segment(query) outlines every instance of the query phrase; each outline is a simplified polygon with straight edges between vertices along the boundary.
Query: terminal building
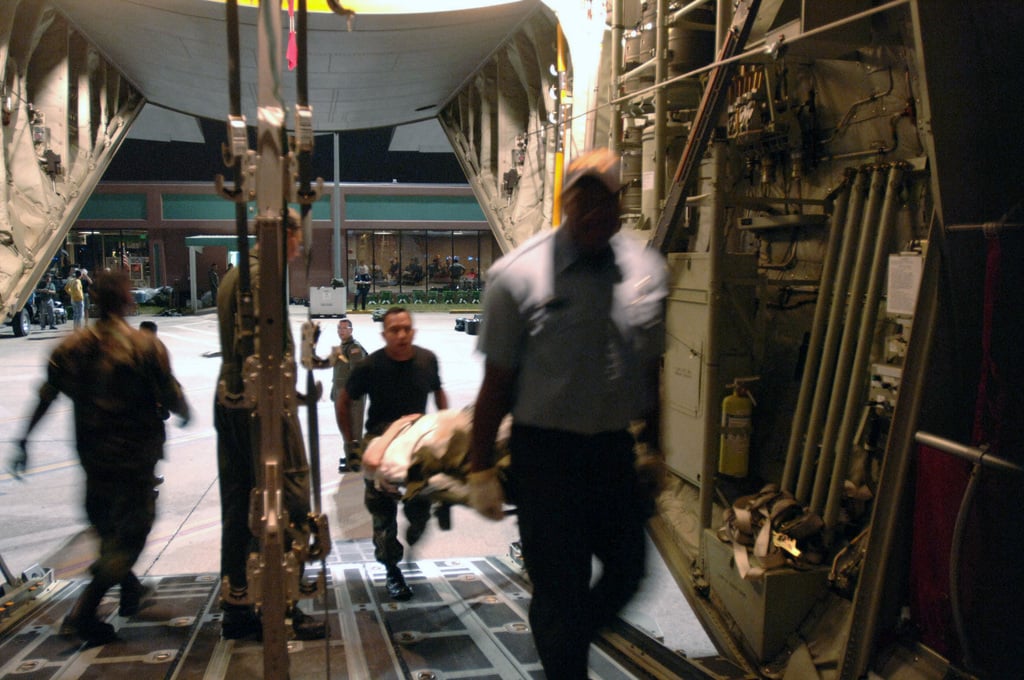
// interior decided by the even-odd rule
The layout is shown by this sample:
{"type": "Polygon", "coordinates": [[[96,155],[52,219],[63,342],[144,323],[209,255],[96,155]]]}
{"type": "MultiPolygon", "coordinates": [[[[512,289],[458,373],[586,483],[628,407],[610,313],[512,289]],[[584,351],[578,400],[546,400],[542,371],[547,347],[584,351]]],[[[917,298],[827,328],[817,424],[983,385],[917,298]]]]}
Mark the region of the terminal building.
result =
{"type": "MultiPolygon", "coordinates": [[[[469,184],[338,183],[327,186],[322,197],[312,206],[313,242],[305,245],[310,264],[291,267],[289,286],[292,298],[307,298],[307,287],[328,286],[343,281],[350,297],[355,289],[352,280],[360,266],[372,274],[370,299],[375,302],[478,302],[483,274],[501,252],[469,184]]],[[[208,290],[207,271],[214,265],[222,275],[227,264],[237,262],[234,205],[214,194],[210,183],[123,183],[101,182],[67,235],[71,262],[89,268],[127,266],[136,288],[170,287],[190,300],[208,290]]]]}

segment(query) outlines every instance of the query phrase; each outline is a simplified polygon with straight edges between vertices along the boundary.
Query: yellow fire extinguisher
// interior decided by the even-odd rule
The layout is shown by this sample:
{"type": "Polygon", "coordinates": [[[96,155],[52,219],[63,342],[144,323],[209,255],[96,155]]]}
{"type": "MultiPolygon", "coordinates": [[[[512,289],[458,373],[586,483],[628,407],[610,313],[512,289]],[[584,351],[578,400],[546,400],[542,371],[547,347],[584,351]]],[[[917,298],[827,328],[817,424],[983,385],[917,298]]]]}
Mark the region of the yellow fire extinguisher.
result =
{"type": "Polygon", "coordinates": [[[750,377],[737,378],[727,387],[733,389],[732,394],[726,396],[722,403],[722,412],[719,461],[718,466],[719,474],[740,478],[747,477],[749,470],[749,459],[752,430],[752,413],[755,402],[748,389],[748,384],[760,378],[750,377]]]}

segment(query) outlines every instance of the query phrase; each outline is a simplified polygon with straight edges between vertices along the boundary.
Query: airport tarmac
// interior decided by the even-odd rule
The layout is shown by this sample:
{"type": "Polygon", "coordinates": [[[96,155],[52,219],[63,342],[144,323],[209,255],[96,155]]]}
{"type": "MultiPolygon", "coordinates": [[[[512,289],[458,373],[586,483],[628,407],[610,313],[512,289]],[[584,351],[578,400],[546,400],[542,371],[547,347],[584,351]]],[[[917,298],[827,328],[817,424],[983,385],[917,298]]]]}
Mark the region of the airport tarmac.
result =
{"type": "MultiPolygon", "coordinates": [[[[60,398],[30,436],[28,473],[18,482],[6,470],[32,410],[50,351],[73,330],[69,322],[56,331],[33,329],[29,337],[17,338],[8,326],[0,330],[0,364],[4,373],[0,417],[4,430],[0,479],[0,555],[15,575],[37,564],[54,569],[58,578],[70,578],[85,571],[92,558],[90,540],[82,506],[83,476],[75,453],[70,401],[60,398]]],[[[168,421],[165,457],[157,472],[167,480],[160,488],[157,520],[136,569],[140,577],[219,572],[220,514],[212,407],[219,362],[216,319],[211,309],[195,315],[175,317],[131,316],[128,321],[135,326],[148,317],[159,325],[159,335],[170,351],[175,374],[184,387],[192,408],[192,421],[182,428],[175,415],[168,421]]],[[[649,577],[623,617],[689,657],[713,656],[717,653],[654,549],[649,547],[649,577]]],[[[442,379],[452,408],[472,404],[482,377],[482,356],[475,351],[476,337],[454,330],[458,313],[415,313],[416,343],[434,351],[439,357],[442,379]]],[[[324,396],[319,405],[322,495],[334,542],[367,538],[368,517],[361,505],[362,485],[356,477],[336,472],[341,443],[331,403],[324,396]]],[[[443,532],[433,522],[409,559],[429,559],[506,555],[518,535],[514,516],[492,523],[461,506],[453,509],[452,530],[443,532]]],[[[371,352],[383,346],[379,324],[367,313],[351,313],[355,337],[371,352]]],[[[319,319],[323,330],[317,349],[322,356],[337,342],[335,318],[319,319]]],[[[290,320],[295,337],[309,310],[303,306],[290,307],[290,320]]],[[[330,370],[316,375],[329,392],[330,370]]],[[[305,428],[307,414],[304,408],[299,414],[305,428]]]]}

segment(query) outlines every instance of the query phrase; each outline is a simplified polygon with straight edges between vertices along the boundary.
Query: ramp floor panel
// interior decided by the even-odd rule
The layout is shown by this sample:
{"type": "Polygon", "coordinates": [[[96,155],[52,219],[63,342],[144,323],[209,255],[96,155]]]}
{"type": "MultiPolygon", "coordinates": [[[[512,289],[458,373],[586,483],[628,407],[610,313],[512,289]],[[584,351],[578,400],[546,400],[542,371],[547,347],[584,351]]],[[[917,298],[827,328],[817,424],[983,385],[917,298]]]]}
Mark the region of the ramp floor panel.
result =
{"type": "MultiPolygon", "coordinates": [[[[319,618],[327,611],[332,631],[329,641],[289,641],[289,677],[294,680],[319,678],[373,680],[408,678],[477,679],[543,678],[527,619],[530,594],[527,585],[511,562],[495,557],[413,561],[402,565],[415,597],[407,602],[392,602],[386,597],[384,567],[372,561],[370,541],[359,541],[336,550],[328,567],[326,601],[305,600],[301,608],[319,618]]],[[[37,597],[30,611],[0,639],[0,677],[21,680],[119,679],[140,680],[174,679],[187,680],[249,679],[263,677],[262,645],[254,640],[227,641],[220,639],[219,578],[214,574],[144,577],[145,584],[153,589],[137,615],[129,620],[117,615],[117,589],[101,605],[100,615],[117,628],[118,640],[91,648],[60,632],[61,623],[88,580],[58,581],[37,597]]],[[[592,646],[591,659],[592,677],[610,680],[636,678],[615,658],[592,646]]]]}

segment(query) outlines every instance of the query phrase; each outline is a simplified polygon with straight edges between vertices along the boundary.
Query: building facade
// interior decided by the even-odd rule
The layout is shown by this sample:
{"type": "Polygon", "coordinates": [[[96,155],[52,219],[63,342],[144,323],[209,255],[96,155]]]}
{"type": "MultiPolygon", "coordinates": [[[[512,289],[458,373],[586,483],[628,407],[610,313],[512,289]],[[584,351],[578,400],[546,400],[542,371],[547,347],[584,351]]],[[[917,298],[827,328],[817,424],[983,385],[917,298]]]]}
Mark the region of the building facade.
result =
{"type": "MultiPolygon", "coordinates": [[[[307,298],[309,288],[345,281],[350,299],[354,293],[353,279],[360,267],[372,274],[371,295],[376,302],[467,300],[478,296],[484,273],[501,251],[469,186],[449,184],[343,183],[327,186],[312,208],[313,242],[305,244],[306,259],[290,267],[288,284],[291,298],[307,298]]],[[[216,195],[209,183],[102,183],[89,200],[68,236],[67,263],[92,269],[126,267],[137,289],[172,287],[182,302],[195,296],[199,307],[213,302],[204,299],[211,286],[209,272],[212,266],[221,274],[237,261],[234,204],[216,195]]],[[[249,205],[251,234],[256,209],[249,205]]]]}

